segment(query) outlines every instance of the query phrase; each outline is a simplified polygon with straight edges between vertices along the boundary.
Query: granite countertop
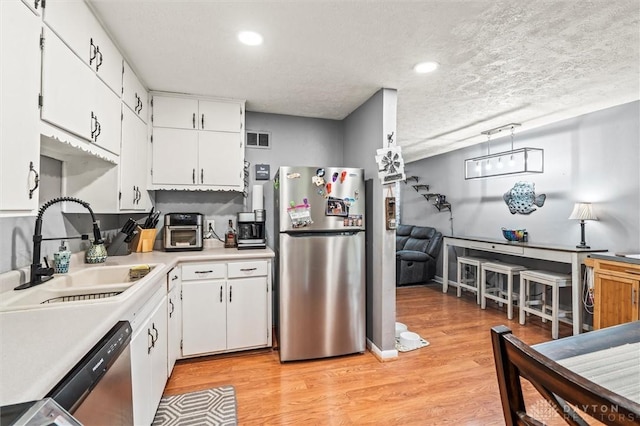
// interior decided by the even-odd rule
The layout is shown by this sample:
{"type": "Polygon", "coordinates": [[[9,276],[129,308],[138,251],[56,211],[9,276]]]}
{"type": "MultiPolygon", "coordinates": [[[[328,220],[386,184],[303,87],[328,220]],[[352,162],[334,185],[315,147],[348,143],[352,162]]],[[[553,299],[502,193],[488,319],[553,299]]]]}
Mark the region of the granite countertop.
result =
{"type": "Polygon", "coordinates": [[[640,254],[631,254],[609,253],[601,253],[595,254],[589,254],[589,257],[596,259],[613,261],[634,264],[640,265],[640,254]]]}
{"type": "MultiPolygon", "coordinates": [[[[177,263],[204,261],[229,261],[260,258],[274,258],[274,252],[269,249],[243,250],[214,247],[195,252],[165,252],[133,253],[127,256],[109,257],[103,265],[126,265],[155,264],[156,266],[146,279],[113,300],[53,305],[34,309],[0,311],[0,406],[40,399],[45,396],[106,332],[119,320],[130,320],[134,311],[149,300],[161,286],[166,286],[166,275],[177,263]]],[[[24,271],[11,271],[0,276],[3,289],[20,284],[19,279],[24,280],[24,271]]],[[[78,256],[72,260],[70,272],[89,267],[97,268],[101,265],[84,265],[78,256]]]]}

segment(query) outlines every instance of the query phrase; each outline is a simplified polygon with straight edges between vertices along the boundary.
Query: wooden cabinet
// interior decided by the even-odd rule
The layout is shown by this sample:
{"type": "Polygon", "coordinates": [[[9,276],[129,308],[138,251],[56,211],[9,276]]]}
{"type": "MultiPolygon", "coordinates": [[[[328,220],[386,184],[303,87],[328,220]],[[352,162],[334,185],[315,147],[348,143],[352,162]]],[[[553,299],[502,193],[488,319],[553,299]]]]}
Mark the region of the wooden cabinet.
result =
{"type": "Polygon", "coordinates": [[[154,94],[152,100],[153,113],[152,118],[153,129],[152,180],[155,189],[212,190],[223,190],[242,191],[244,187],[244,101],[223,101],[207,100],[190,97],[167,96],[154,94]]]}
{"type": "Polygon", "coordinates": [[[596,259],[594,263],[594,329],[599,329],[623,323],[639,320],[640,290],[640,265],[630,263],[596,259]]]}
{"type": "Polygon", "coordinates": [[[183,344],[182,355],[186,357],[210,353],[225,352],[265,347],[271,345],[271,297],[269,274],[270,260],[253,260],[240,262],[183,264],[182,269],[183,291],[183,344]]]}
{"type": "Polygon", "coordinates": [[[0,100],[0,211],[4,214],[21,214],[29,213],[38,207],[39,154],[40,150],[38,98],[40,83],[41,56],[39,47],[41,30],[40,18],[34,11],[18,0],[2,0],[0,6],[0,83],[2,93],[0,100]]]}
{"type": "Polygon", "coordinates": [[[120,153],[121,118],[120,120],[121,99],[100,80],[96,78],[94,72],[78,59],[76,55],[66,47],[60,38],[45,26],[42,59],[42,96],[41,119],[50,123],[82,138],[116,155],[120,153]]]}
{"type": "Polygon", "coordinates": [[[132,322],[133,334],[131,345],[132,381],[134,425],[151,425],[167,380],[167,335],[167,302],[166,287],[162,286],[145,308],[148,313],[141,312],[139,317],[132,322]]]}
{"type": "Polygon", "coordinates": [[[181,269],[178,265],[172,269],[167,275],[168,301],[168,354],[167,377],[170,376],[175,364],[176,360],[181,357],[182,335],[182,296],[181,269]]]}
{"type": "Polygon", "coordinates": [[[115,93],[120,95],[122,87],[122,63],[123,59],[119,52],[85,2],[81,1],[47,0],[43,5],[44,21],[85,64],[89,66],[102,81],[115,93]]]}

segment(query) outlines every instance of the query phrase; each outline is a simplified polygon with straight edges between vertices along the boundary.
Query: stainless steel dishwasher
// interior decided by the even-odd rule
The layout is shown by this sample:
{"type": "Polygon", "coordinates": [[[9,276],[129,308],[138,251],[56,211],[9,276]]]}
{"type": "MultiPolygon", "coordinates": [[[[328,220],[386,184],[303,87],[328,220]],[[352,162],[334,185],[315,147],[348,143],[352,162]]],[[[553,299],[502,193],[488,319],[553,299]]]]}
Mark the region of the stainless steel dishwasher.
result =
{"type": "Polygon", "coordinates": [[[52,398],[85,426],[96,425],[133,425],[133,413],[130,344],[132,331],[129,321],[120,321],[99,341],[47,396],[52,398]]]}

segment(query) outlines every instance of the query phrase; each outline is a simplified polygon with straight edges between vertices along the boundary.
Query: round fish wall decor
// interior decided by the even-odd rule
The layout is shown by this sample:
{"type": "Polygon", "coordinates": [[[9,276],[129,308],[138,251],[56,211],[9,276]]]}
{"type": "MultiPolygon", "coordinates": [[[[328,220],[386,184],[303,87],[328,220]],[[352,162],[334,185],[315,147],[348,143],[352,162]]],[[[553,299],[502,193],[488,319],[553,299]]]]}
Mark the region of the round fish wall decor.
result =
{"type": "Polygon", "coordinates": [[[543,206],[546,199],[546,194],[535,195],[535,184],[528,182],[517,182],[510,190],[503,195],[503,198],[509,209],[512,214],[520,213],[521,214],[529,214],[537,210],[534,206],[541,207],[543,206]]]}

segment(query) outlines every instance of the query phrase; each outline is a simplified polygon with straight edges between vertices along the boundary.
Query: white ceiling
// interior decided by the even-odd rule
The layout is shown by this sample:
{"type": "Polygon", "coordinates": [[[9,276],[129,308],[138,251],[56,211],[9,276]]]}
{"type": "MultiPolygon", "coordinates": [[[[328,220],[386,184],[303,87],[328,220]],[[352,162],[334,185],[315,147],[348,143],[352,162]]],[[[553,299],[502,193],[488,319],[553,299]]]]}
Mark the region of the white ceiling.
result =
{"type": "Polygon", "coordinates": [[[148,89],[243,99],[251,111],[343,120],[380,88],[398,89],[397,143],[402,146],[405,161],[413,161],[487,140],[480,132],[516,121],[523,124],[520,131],[640,98],[640,0],[428,0],[424,1],[316,0],[88,0],[148,89]],[[264,36],[264,45],[252,48],[238,43],[235,35],[242,30],[255,30],[264,36]],[[414,64],[430,59],[442,64],[434,74],[418,75],[411,70],[414,64]]]}

